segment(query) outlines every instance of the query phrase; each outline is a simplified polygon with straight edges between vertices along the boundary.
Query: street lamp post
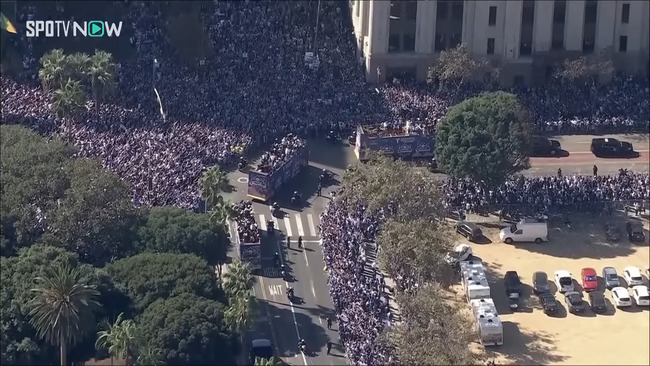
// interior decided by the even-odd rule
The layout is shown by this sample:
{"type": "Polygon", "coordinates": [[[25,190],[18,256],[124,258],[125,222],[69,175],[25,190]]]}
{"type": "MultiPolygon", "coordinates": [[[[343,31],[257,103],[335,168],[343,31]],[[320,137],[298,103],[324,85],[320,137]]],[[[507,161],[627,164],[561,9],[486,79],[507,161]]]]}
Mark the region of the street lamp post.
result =
{"type": "Polygon", "coordinates": [[[153,89],[155,93],[157,101],[159,105],[159,110],[164,123],[166,123],[166,116],[164,112],[161,99],[158,91],[156,87],[157,73],[159,65],[159,64],[156,58],[154,58],[153,61],[153,73],[152,77],[153,85],[153,89]]]}
{"type": "Polygon", "coordinates": [[[318,57],[317,39],[319,27],[319,20],[320,12],[321,0],[318,0],[317,7],[317,13],[315,29],[313,45],[314,49],[314,57],[318,57]]]}

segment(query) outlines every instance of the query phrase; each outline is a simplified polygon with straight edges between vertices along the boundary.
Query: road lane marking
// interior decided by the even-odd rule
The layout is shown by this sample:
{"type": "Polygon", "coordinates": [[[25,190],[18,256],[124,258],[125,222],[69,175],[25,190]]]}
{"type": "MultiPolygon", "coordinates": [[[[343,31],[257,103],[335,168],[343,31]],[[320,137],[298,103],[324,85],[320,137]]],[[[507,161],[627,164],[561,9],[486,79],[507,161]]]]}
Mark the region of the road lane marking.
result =
{"type": "Polygon", "coordinates": [[[230,234],[234,236],[235,244],[239,244],[238,231],[238,226],[236,221],[234,221],[232,222],[232,226],[233,232],[230,234]]]}
{"type": "Polygon", "coordinates": [[[273,325],[272,319],[270,314],[268,300],[265,293],[264,288],[264,282],[262,277],[260,276],[259,278],[261,287],[262,297],[265,301],[265,308],[267,315],[269,326],[271,331],[271,335],[275,350],[278,355],[280,354],[279,345],[275,332],[275,329],[273,325]]]}
{"type": "Polygon", "coordinates": [[[263,214],[260,214],[259,217],[260,222],[259,225],[262,230],[265,231],[267,230],[267,226],[265,218],[263,214]]]}
{"type": "MultiPolygon", "coordinates": [[[[296,333],[298,340],[302,339],[298,326],[295,314],[295,310],[292,302],[287,300],[289,305],[292,313],[293,321],[296,332],[296,333]]],[[[307,360],[304,354],[299,350],[300,355],[301,354],[304,364],[304,365],[308,365],[307,360]]],[[[278,253],[282,252],[282,249],[280,245],[279,241],[275,241],[276,246],[278,250],[278,253]]],[[[284,264],[284,256],[280,256],[281,265],[282,264],[284,264]]],[[[287,281],[283,279],[285,284],[286,288],[290,287],[288,282],[287,281]]],[[[285,218],[286,221],[289,218],[285,218]]]]}
{"type": "Polygon", "coordinates": [[[313,219],[313,215],[310,213],[308,213],[307,216],[308,225],[310,232],[311,235],[317,236],[318,234],[316,231],[313,219]]]}
{"type": "Polygon", "coordinates": [[[303,225],[300,214],[295,214],[295,220],[297,225],[298,233],[299,236],[303,236],[305,235],[304,232],[303,225]]]}
{"type": "Polygon", "coordinates": [[[269,293],[273,296],[278,296],[282,295],[283,291],[282,286],[280,285],[275,284],[273,285],[268,285],[269,291],[269,293]]]}
{"type": "Polygon", "coordinates": [[[291,227],[291,222],[289,218],[290,217],[284,217],[283,222],[284,220],[286,235],[289,237],[293,236],[292,230],[291,227]]]}
{"type": "Polygon", "coordinates": [[[310,283],[313,296],[315,301],[317,302],[315,290],[315,287],[313,281],[310,276],[310,283]]]}
{"type": "Polygon", "coordinates": [[[307,251],[303,249],[303,253],[305,260],[307,268],[308,266],[309,268],[309,263],[307,255],[307,251]]]}
{"type": "Polygon", "coordinates": [[[323,324],[322,319],[323,318],[319,316],[319,323],[322,325],[323,324]]]}

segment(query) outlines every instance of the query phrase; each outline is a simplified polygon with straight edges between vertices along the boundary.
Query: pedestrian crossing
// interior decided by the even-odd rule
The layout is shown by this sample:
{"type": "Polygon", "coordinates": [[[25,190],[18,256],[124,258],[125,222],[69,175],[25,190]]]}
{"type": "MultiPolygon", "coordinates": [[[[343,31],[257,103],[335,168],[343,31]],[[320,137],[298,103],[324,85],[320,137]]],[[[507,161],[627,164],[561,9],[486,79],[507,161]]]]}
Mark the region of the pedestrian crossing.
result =
{"type": "MultiPolygon", "coordinates": [[[[317,239],[319,235],[317,228],[319,224],[319,215],[315,215],[311,213],[288,213],[280,218],[267,214],[255,214],[255,220],[260,230],[267,231],[267,221],[272,219],[275,229],[290,237],[296,237],[301,236],[304,240],[317,239]]],[[[231,237],[235,236],[237,232],[237,223],[231,220],[230,225],[230,231],[231,237]]]]}

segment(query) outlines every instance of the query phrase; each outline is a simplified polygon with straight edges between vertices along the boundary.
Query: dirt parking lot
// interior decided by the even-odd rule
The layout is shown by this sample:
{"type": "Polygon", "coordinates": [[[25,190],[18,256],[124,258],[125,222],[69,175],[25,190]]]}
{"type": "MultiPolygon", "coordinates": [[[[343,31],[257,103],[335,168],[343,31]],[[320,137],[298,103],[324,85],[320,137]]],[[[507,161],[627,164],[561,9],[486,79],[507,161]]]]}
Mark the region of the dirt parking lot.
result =
{"type": "MultiPolygon", "coordinates": [[[[554,271],[564,269],[572,273],[577,290],[582,290],[580,283],[580,270],[585,267],[594,267],[599,275],[599,284],[604,288],[600,275],[604,266],[612,266],[621,274],[625,266],[638,266],[642,271],[647,285],[645,270],[650,260],[648,244],[647,219],[644,223],[646,231],[646,244],[630,244],[626,236],[617,244],[607,242],[604,233],[605,220],[573,217],[572,229],[563,228],[561,223],[549,225],[549,242],[541,244],[527,243],[509,245],[498,241],[498,223],[482,225],[483,231],[492,242],[484,244],[471,244],[475,255],[482,259],[489,277],[492,295],[504,327],[504,346],[488,348],[484,353],[487,359],[492,359],[498,364],[537,365],[541,364],[608,365],[650,365],[650,311],[635,304],[630,309],[616,309],[612,304],[610,291],[604,291],[608,302],[608,313],[596,315],[589,310],[583,315],[567,314],[564,298],[551,283],[551,288],[561,306],[559,315],[551,317],[544,314],[536,297],[532,293],[532,276],[535,271],[545,271],[552,281],[554,271]],[[504,273],[509,270],[517,271],[524,285],[523,305],[520,311],[513,313],[509,310],[502,279],[504,273]]],[[[623,232],[625,218],[621,216],[607,221],[618,222],[623,232]]]]}

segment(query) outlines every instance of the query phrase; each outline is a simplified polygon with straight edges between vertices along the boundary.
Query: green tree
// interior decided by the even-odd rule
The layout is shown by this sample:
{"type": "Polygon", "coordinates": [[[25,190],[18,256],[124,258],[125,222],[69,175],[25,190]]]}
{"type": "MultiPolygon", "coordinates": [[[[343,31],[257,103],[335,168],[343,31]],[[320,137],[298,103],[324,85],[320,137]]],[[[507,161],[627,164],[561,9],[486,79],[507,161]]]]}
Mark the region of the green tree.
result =
{"type": "Polygon", "coordinates": [[[441,85],[459,88],[463,85],[495,80],[498,76],[498,70],[491,67],[487,60],[478,60],[472,57],[465,44],[460,44],[454,48],[448,50],[442,51],[436,64],[429,69],[428,76],[429,81],[439,80],[441,85]]]}
{"type": "Polygon", "coordinates": [[[97,300],[99,294],[94,285],[90,285],[80,269],[72,267],[67,263],[63,263],[54,267],[46,268],[43,276],[35,277],[36,287],[32,290],[36,296],[31,300],[30,322],[34,327],[38,335],[50,343],[59,346],[61,366],[67,366],[67,359],[68,345],[74,345],[96,326],[94,312],[102,306],[97,300]]]}
{"type": "Polygon", "coordinates": [[[66,73],[67,77],[72,79],[83,83],[86,81],[91,64],[91,59],[87,54],[83,53],[73,53],[75,54],[67,55],[65,60],[66,66],[66,73]]]}
{"type": "Polygon", "coordinates": [[[233,297],[244,294],[250,294],[255,282],[255,277],[254,279],[252,268],[249,263],[243,262],[237,259],[229,265],[227,273],[224,274],[224,278],[223,289],[229,297],[233,297]]]}
{"type": "Polygon", "coordinates": [[[188,293],[214,300],[225,302],[225,296],[219,288],[213,267],[209,266],[203,259],[190,254],[156,253],[144,253],[118,260],[108,265],[106,269],[116,284],[120,284],[134,301],[135,307],[139,312],[146,309],[150,304],[159,299],[164,299],[184,293],[188,293]]]}
{"type": "Polygon", "coordinates": [[[490,187],[496,186],[505,181],[508,177],[529,167],[531,125],[527,111],[523,108],[514,95],[502,92],[483,94],[477,97],[465,100],[449,109],[437,129],[435,153],[439,166],[450,175],[458,177],[469,177],[490,187]]]}
{"type": "Polygon", "coordinates": [[[65,248],[78,254],[82,260],[88,263],[100,265],[114,259],[123,257],[131,253],[132,249],[133,230],[139,219],[137,210],[131,202],[131,192],[127,184],[114,174],[102,167],[101,162],[93,159],[76,159],[69,170],[70,180],[70,188],[66,190],[65,196],[52,212],[48,222],[48,230],[43,237],[44,243],[65,248]]]}
{"type": "Polygon", "coordinates": [[[220,192],[227,186],[230,184],[226,173],[221,170],[219,166],[212,166],[205,171],[199,180],[199,183],[201,191],[201,197],[206,201],[205,209],[207,213],[209,207],[214,207],[220,192]]]}
{"type": "Polygon", "coordinates": [[[126,364],[130,365],[136,358],[144,344],[142,335],[139,331],[138,327],[134,320],[130,319],[123,319],[124,314],[120,313],[113,324],[106,322],[102,325],[106,328],[97,333],[96,349],[107,349],[111,357],[111,364],[114,357],[125,360],[126,364]]]}
{"type": "Polygon", "coordinates": [[[41,67],[38,72],[40,80],[45,90],[50,90],[55,89],[63,85],[64,78],[66,75],[66,57],[62,49],[53,49],[42,56],[40,60],[41,67]]]}
{"type": "Polygon", "coordinates": [[[222,196],[217,196],[216,201],[214,205],[211,209],[209,213],[209,218],[212,223],[216,225],[223,226],[225,225],[227,221],[233,217],[235,213],[234,209],[234,205],[232,202],[224,200],[222,196]]]}
{"type": "Polygon", "coordinates": [[[98,114],[99,112],[100,102],[105,95],[115,87],[115,66],[111,54],[107,52],[99,50],[95,50],[95,54],[90,57],[90,64],[87,73],[90,79],[93,93],[93,97],[95,104],[95,109],[98,114]]]}
{"type": "Polygon", "coordinates": [[[54,91],[52,97],[52,111],[58,118],[73,117],[80,113],[84,109],[85,99],[82,88],[81,83],[75,80],[67,79],[62,86],[54,91]]]}
{"type": "Polygon", "coordinates": [[[257,357],[254,362],[254,366],[280,366],[287,365],[281,359],[277,357],[273,357],[269,359],[268,359],[257,357]]]}
{"type": "Polygon", "coordinates": [[[3,243],[2,256],[13,255],[19,248],[31,245],[40,237],[44,229],[42,218],[49,217],[51,212],[57,205],[57,200],[63,196],[70,183],[67,172],[74,151],[57,137],[46,139],[30,129],[21,126],[7,125],[0,125],[0,158],[2,175],[0,173],[0,203],[3,243]]]}
{"type": "Polygon", "coordinates": [[[250,264],[235,259],[229,266],[227,271],[224,275],[223,288],[228,296],[229,301],[229,305],[225,312],[225,322],[231,330],[241,333],[246,327],[251,324],[256,312],[253,303],[252,291],[255,281],[250,264]]]}
{"type": "Polygon", "coordinates": [[[226,328],[223,318],[224,307],[222,303],[188,293],[166,299],[160,299],[148,306],[139,318],[139,323],[143,333],[147,335],[151,346],[160,350],[164,362],[171,365],[186,365],[201,364],[230,365],[235,364],[234,352],[236,344],[232,335],[226,328]]]}
{"type": "Polygon", "coordinates": [[[139,352],[138,357],[135,363],[136,366],[160,366],[165,365],[165,362],[161,360],[163,359],[162,352],[158,349],[152,347],[146,346],[145,348],[139,352]]]}
{"type": "Polygon", "coordinates": [[[366,164],[360,165],[345,173],[342,180],[344,187],[340,191],[339,196],[355,202],[363,202],[372,212],[391,206],[396,208],[395,217],[406,222],[419,219],[423,219],[433,223],[441,221],[445,216],[441,187],[441,183],[426,172],[414,172],[412,167],[405,162],[392,160],[382,156],[373,155],[366,164]]]}
{"type": "Polygon", "coordinates": [[[403,321],[390,328],[386,339],[395,349],[400,362],[404,364],[449,365],[463,365],[476,364],[476,360],[468,346],[476,337],[468,319],[466,319],[460,311],[461,307],[456,306],[445,298],[445,291],[434,285],[426,285],[420,287],[416,294],[400,294],[397,298],[403,321]]]}
{"type": "Polygon", "coordinates": [[[587,84],[599,80],[603,82],[611,81],[615,73],[615,71],[610,53],[606,51],[596,55],[586,56],[582,56],[576,59],[566,59],[556,71],[556,77],[562,80],[573,84],[580,83],[587,84]]]}
{"type": "Polygon", "coordinates": [[[139,253],[146,251],[161,253],[176,253],[193,254],[205,259],[209,265],[221,265],[226,261],[229,242],[223,224],[213,224],[207,216],[172,207],[161,207],[159,208],[152,208],[139,227],[135,244],[135,251],[139,253]]]}

